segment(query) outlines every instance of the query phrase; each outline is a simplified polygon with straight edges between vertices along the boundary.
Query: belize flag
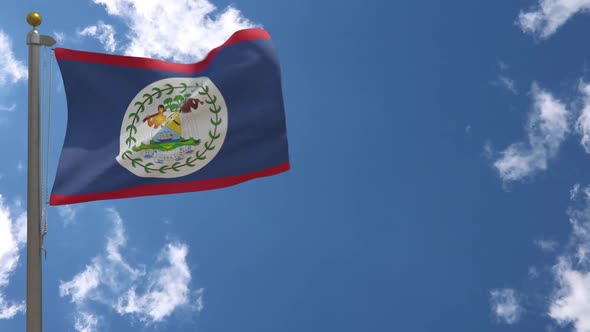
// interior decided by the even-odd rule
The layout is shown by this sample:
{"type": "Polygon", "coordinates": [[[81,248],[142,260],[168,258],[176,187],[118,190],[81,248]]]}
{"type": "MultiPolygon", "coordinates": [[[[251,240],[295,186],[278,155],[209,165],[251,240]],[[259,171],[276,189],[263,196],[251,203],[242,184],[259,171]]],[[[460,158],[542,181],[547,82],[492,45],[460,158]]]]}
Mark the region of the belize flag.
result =
{"type": "Polygon", "coordinates": [[[50,200],[51,206],[99,200],[197,191],[226,187],[256,178],[278,174],[290,169],[279,64],[268,33],[260,29],[247,29],[236,32],[222,45],[212,50],[203,61],[192,64],[179,64],[150,59],[85,52],[58,48],[55,52],[63,79],[68,108],[68,121],[65,139],[50,200]]]}

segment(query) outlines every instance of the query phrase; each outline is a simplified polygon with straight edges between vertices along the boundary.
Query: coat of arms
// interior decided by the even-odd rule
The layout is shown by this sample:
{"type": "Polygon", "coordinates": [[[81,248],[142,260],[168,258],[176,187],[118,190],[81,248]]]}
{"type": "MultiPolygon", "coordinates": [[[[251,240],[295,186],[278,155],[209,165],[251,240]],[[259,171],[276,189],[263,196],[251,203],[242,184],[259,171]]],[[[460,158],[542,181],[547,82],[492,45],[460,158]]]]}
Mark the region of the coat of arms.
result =
{"type": "Polygon", "coordinates": [[[190,174],[202,168],[216,156],[224,141],[227,131],[227,108],[221,93],[209,78],[205,77],[197,78],[170,78],[155,82],[142,89],[131,102],[127,109],[122,123],[120,141],[120,152],[116,159],[118,163],[136,175],[142,177],[173,178],[190,174]]]}

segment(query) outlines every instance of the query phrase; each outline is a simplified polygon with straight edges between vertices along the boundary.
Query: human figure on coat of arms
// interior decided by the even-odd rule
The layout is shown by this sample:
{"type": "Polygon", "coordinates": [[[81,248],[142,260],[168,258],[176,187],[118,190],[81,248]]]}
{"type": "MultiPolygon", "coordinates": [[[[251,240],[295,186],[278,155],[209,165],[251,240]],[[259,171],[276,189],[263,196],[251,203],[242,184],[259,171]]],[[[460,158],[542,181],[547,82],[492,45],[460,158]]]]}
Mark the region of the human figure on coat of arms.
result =
{"type": "Polygon", "coordinates": [[[154,149],[168,151],[180,146],[195,145],[199,145],[201,140],[199,139],[198,126],[198,119],[195,112],[200,104],[204,104],[204,102],[195,98],[188,98],[182,105],[178,111],[173,111],[168,115],[165,114],[167,111],[164,105],[158,105],[157,113],[146,116],[142,121],[155,130],[151,130],[151,137],[147,139],[138,146],[134,147],[135,152],[146,149],[154,149]]]}

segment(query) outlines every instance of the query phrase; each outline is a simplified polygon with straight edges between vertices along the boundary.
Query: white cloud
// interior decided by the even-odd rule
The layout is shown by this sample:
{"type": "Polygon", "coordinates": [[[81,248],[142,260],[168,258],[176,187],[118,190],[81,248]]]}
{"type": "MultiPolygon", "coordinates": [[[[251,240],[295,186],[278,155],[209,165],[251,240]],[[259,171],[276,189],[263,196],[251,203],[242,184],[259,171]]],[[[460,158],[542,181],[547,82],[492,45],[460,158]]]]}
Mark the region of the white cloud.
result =
{"type": "Polygon", "coordinates": [[[586,198],[584,202],[584,207],[579,209],[571,208],[568,212],[570,222],[572,226],[572,235],[573,248],[575,248],[574,252],[571,256],[575,257],[578,264],[582,266],[586,266],[590,267],[590,201],[586,198]]]}
{"type": "Polygon", "coordinates": [[[20,252],[23,248],[26,241],[26,215],[21,215],[14,219],[8,207],[4,205],[2,197],[0,195],[0,319],[10,319],[20,312],[24,312],[25,308],[24,303],[17,303],[6,300],[5,296],[2,291],[9,283],[9,279],[14,272],[18,264],[20,257],[20,252]]]}
{"type": "Polygon", "coordinates": [[[490,292],[490,302],[492,310],[496,318],[501,321],[507,324],[515,324],[519,319],[522,313],[522,308],[519,303],[516,293],[513,289],[497,289],[490,292]]]}
{"type": "Polygon", "coordinates": [[[143,267],[134,267],[127,261],[123,255],[127,242],[122,218],[116,210],[109,208],[108,213],[109,218],[113,223],[113,228],[108,237],[104,253],[93,258],[91,263],[69,281],[60,283],[60,297],[70,297],[71,302],[76,304],[78,311],[85,313],[76,317],[75,327],[77,331],[95,331],[98,319],[91,312],[90,307],[97,304],[106,305],[122,316],[128,315],[146,324],[156,323],[164,320],[177,310],[184,308],[198,312],[202,309],[202,290],[192,294],[190,290],[191,273],[186,260],[189,248],[183,243],[169,243],[163,248],[155,265],[147,269],[143,267]]]}
{"type": "MultiPolygon", "coordinates": [[[[552,250],[562,250],[556,257],[556,262],[552,267],[552,273],[554,280],[553,289],[542,294],[536,294],[533,298],[550,300],[546,303],[546,314],[561,326],[571,325],[574,332],[590,332],[590,186],[584,187],[580,184],[576,184],[570,196],[572,200],[570,207],[567,212],[572,229],[569,240],[566,244],[558,246],[552,243],[548,247],[552,250]]],[[[491,298],[492,308],[497,317],[507,322],[516,321],[522,312],[519,302],[519,297],[512,289],[491,291],[491,298]]],[[[530,279],[538,278],[541,270],[531,266],[528,273],[530,279]]]]}
{"type": "Polygon", "coordinates": [[[560,101],[556,99],[548,92],[533,84],[531,93],[534,99],[534,111],[530,114],[527,131],[528,137],[528,143],[521,142],[512,144],[501,153],[501,158],[494,162],[494,166],[497,170],[501,178],[505,181],[516,181],[535,174],[539,171],[546,170],[547,166],[548,160],[555,157],[561,144],[569,131],[568,118],[568,112],[564,104],[560,101]]]}
{"type": "Polygon", "coordinates": [[[572,267],[571,263],[563,257],[558,264],[554,268],[559,288],[551,303],[549,310],[549,316],[561,324],[573,323],[576,332],[590,332],[590,272],[583,272],[572,267]]]}
{"type": "MultiPolygon", "coordinates": [[[[566,250],[559,256],[553,270],[556,282],[556,289],[550,303],[548,315],[560,324],[573,324],[576,332],[590,332],[590,225],[590,201],[586,195],[578,201],[581,205],[573,205],[568,211],[569,219],[572,226],[571,240],[566,250]]],[[[584,192],[589,188],[585,187],[584,192]]]]}
{"type": "Polygon", "coordinates": [[[108,209],[107,211],[114,225],[113,231],[111,235],[107,240],[106,251],[106,260],[110,264],[104,264],[107,269],[108,278],[104,281],[113,289],[117,289],[119,287],[121,277],[134,280],[146,273],[141,269],[132,268],[128,262],[123,257],[120,250],[126,246],[127,241],[123,224],[123,220],[117,211],[113,209],[108,209]],[[123,272],[124,276],[120,276],[123,272]]]}
{"type": "Polygon", "coordinates": [[[75,221],[75,220],[78,208],[71,205],[63,205],[57,207],[57,211],[63,222],[65,227],[76,222],[75,221]]]}
{"type": "Polygon", "coordinates": [[[60,297],[71,296],[71,301],[77,304],[81,304],[88,298],[90,293],[98,287],[100,283],[101,265],[94,263],[96,264],[86,266],[85,270],[79,273],[71,280],[67,282],[61,282],[59,287],[60,297]]]}
{"type": "Polygon", "coordinates": [[[185,259],[189,249],[184,245],[168,244],[161,254],[159,260],[166,263],[166,266],[152,272],[149,276],[146,291],[142,294],[138,294],[135,288],[130,289],[118,299],[115,309],[120,314],[129,314],[136,315],[141,321],[150,322],[159,322],[168,316],[178,307],[189,304],[189,284],[191,277],[189,269],[185,259]]]}
{"type": "Polygon", "coordinates": [[[86,27],[78,33],[81,36],[88,36],[96,38],[102,44],[106,51],[110,52],[114,52],[116,48],[117,44],[115,37],[116,32],[113,26],[105,23],[101,21],[98,21],[97,25],[94,25],[86,27]]]}
{"type": "Polygon", "coordinates": [[[66,37],[65,33],[61,32],[54,32],[53,35],[54,38],[58,44],[62,43],[66,38],[66,37]]]}
{"type": "Polygon", "coordinates": [[[572,200],[576,199],[578,194],[580,190],[580,184],[576,182],[570,191],[570,200],[572,200]]]}
{"type": "Polygon", "coordinates": [[[517,23],[524,32],[532,34],[541,38],[547,38],[553,34],[574,15],[580,12],[587,12],[590,8],[590,0],[539,0],[537,5],[529,11],[521,11],[519,15],[517,23]]]}
{"type": "Polygon", "coordinates": [[[204,309],[204,302],[203,298],[204,290],[205,289],[201,288],[196,291],[196,300],[194,306],[195,311],[200,312],[204,309]]]}
{"type": "Polygon", "coordinates": [[[9,82],[14,83],[27,79],[28,75],[28,70],[23,63],[15,58],[12,48],[12,42],[8,35],[7,35],[0,29],[0,86],[2,86],[9,82]]]}
{"type": "Polygon", "coordinates": [[[534,240],[534,244],[540,249],[545,252],[551,252],[555,250],[559,244],[555,241],[542,239],[534,240]]]}
{"type": "Polygon", "coordinates": [[[13,104],[9,106],[1,105],[0,106],[0,112],[13,112],[16,108],[16,104],[13,104]]]}
{"type": "Polygon", "coordinates": [[[497,80],[496,84],[502,87],[513,94],[516,95],[518,94],[518,90],[517,90],[515,81],[512,79],[504,75],[499,75],[497,79],[497,80]]]}
{"type": "Polygon", "coordinates": [[[502,61],[498,61],[498,68],[502,73],[499,74],[496,80],[492,82],[492,84],[499,86],[503,88],[509,92],[513,94],[518,94],[518,90],[516,86],[516,82],[505,74],[505,72],[509,69],[509,65],[502,61]]]}
{"type": "Polygon", "coordinates": [[[10,319],[17,315],[17,314],[25,311],[25,304],[21,302],[22,303],[9,303],[5,300],[3,295],[1,293],[0,296],[0,319],[10,319]]]}
{"type": "Polygon", "coordinates": [[[123,48],[126,55],[167,59],[182,62],[193,62],[199,60],[213,48],[219,46],[235,31],[254,26],[238,10],[230,6],[219,12],[209,0],[188,0],[163,2],[154,0],[92,0],[97,4],[103,5],[108,14],[122,18],[131,30],[125,35],[128,39],[123,48]]]}
{"type": "Polygon", "coordinates": [[[576,122],[576,129],[578,133],[582,136],[581,140],[581,144],[584,148],[587,153],[590,153],[590,83],[581,83],[579,88],[582,95],[583,103],[583,107],[580,115],[576,122]]]}
{"type": "Polygon", "coordinates": [[[98,319],[95,315],[83,311],[76,314],[76,318],[74,327],[76,331],[83,332],[93,332],[97,331],[98,319]]]}
{"type": "Polygon", "coordinates": [[[22,198],[17,196],[13,201],[13,205],[14,209],[19,210],[19,211],[23,209],[23,205],[22,198]]]}

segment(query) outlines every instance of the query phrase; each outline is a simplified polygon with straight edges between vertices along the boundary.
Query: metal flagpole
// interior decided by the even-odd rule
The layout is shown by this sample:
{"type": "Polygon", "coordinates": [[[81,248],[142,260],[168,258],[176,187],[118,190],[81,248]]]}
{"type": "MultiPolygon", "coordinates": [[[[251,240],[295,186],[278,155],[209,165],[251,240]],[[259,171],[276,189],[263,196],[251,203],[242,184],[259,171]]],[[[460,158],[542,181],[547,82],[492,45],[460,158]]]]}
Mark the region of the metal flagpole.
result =
{"type": "Polygon", "coordinates": [[[39,84],[40,50],[41,46],[51,46],[55,44],[55,40],[51,36],[40,35],[36,28],[43,20],[38,12],[32,12],[27,15],[27,22],[34,28],[27,34],[27,45],[29,45],[28,70],[28,149],[27,172],[27,279],[26,312],[26,332],[42,332],[42,288],[41,265],[41,223],[40,152],[40,107],[39,84]]]}

